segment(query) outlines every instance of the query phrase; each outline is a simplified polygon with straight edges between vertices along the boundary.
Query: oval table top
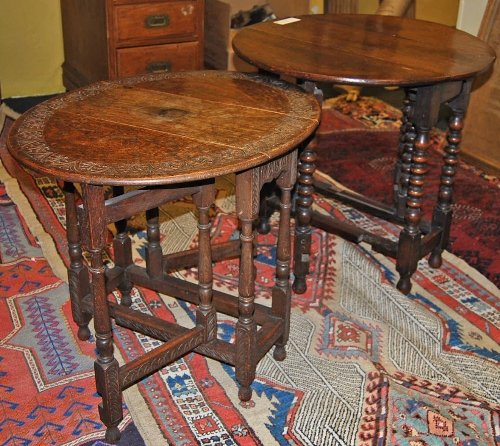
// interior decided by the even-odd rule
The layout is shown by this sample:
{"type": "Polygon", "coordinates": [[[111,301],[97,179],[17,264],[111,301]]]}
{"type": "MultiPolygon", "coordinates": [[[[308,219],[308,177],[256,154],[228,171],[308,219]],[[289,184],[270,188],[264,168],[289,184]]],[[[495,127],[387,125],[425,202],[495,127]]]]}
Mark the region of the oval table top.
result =
{"type": "Polygon", "coordinates": [[[469,34],[445,25],[419,20],[392,16],[349,14],[312,14],[290,19],[264,22],[241,29],[235,36],[232,43],[235,53],[244,60],[266,71],[287,75],[306,80],[330,82],[340,84],[417,86],[469,79],[489,69],[495,60],[495,52],[488,44],[469,34]]]}
{"type": "Polygon", "coordinates": [[[31,108],[15,122],[8,136],[8,150],[22,165],[40,174],[71,182],[108,185],[148,185],[171,184],[206,179],[251,168],[284,154],[299,144],[313,132],[319,123],[320,109],[317,99],[300,88],[274,78],[253,74],[217,71],[200,71],[141,76],[113,81],[103,81],[56,97],[31,108]]]}

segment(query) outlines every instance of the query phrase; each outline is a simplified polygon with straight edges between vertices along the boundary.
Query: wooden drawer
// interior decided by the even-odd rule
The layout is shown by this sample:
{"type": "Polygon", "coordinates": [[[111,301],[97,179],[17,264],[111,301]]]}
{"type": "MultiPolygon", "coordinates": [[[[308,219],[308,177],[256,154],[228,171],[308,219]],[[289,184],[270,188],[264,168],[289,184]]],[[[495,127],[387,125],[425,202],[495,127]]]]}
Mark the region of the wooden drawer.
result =
{"type": "Polygon", "coordinates": [[[143,45],[166,42],[173,38],[178,41],[180,36],[185,40],[195,40],[197,36],[197,29],[199,10],[197,1],[170,1],[168,2],[155,2],[151,3],[116,6],[114,15],[115,39],[116,45],[122,47],[137,45],[143,45]]]}
{"type": "Polygon", "coordinates": [[[118,77],[124,77],[155,72],[172,71],[184,71],[195,70],[199,68],[199,55],[201,51],[197,42],[189,42],[185,43],[160,45],[155,45],[144,47],[117,49],[117,73],[118,77]]]}

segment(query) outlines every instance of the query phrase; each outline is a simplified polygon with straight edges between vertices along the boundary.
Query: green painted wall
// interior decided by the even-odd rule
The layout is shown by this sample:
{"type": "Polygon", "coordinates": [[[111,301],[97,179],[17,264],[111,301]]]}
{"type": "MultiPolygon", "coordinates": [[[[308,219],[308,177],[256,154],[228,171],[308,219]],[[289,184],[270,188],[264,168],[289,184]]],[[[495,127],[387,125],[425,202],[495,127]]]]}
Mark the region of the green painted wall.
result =
{"type": "Polygon", "coordinates": [[[61,66],[64,61],[61,18],[59,0],[0,0],[0,84],[3,97],[33,96],[57,93],[64,91],[61,66]]]}

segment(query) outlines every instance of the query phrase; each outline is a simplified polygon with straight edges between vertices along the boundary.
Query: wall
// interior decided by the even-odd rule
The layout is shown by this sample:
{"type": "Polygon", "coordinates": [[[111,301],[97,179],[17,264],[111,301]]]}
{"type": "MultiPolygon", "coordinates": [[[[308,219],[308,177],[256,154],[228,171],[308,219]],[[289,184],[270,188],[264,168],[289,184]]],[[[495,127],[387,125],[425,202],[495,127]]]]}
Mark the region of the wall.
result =
{"type": "MultiPolygon", "coordinates": [[[[455,26],[459,7],[459,0],[416,0],[416,6],[415,17],[419,19],[431,21],[444,24],[451,26],[455,26]]],[[[358,0],[358,13],[373,14],[377,9],[380,0],[358,0]]]]}
{"type": "Polygon", "coordinates": [[[416,18],[419,19],[431,21],[451,26],[455,26],[456,24],[459,6],[459,0],[416,0],[416,18]]]}
{"type": "Polygon", "coordinates": [[[322,0],[309,0],[309,4],[310,12],[316,14],[322,14],[324,11],[324,1],[322,0]]]}
{"type": "Polygon", "coordinates": [[[376,11],[379,4],[379,0],[358,0],[358,13],[363,14],[372,14],[376,11]]]}
{"type": "Polygon", "coordinates": [[[488,3],[488,0],[460,0],[460,4],[457,22],[457,28],[476,36],[478,34],[484,13],[488,3]]]}
{"type": "Polygon", "coordinates": [[[62,30],[59,0],[0,0],[0,83],[3,97],[33,96],[57,93],[64,91],[61,66],[64,59],[62,37],[62,30]]]}
{"type": "MultiPolygon", "coordinates": [[[[0,0],[0,81],[3,97],[32,96],[58,93],[63,91],[61,65],[64,60],[59,0],[0,0]]],[[[417,0],[416,12],[417,18],[439,22],[454,26],[456,22],[458,12],[459,0],[417,0]]],[[[374,13],[378,5],[378,0],[359,0],[359,13],[374,13]]],[[[308,0],[311,7],[315,7],[321,12],[322,0],[308,0]]]]}

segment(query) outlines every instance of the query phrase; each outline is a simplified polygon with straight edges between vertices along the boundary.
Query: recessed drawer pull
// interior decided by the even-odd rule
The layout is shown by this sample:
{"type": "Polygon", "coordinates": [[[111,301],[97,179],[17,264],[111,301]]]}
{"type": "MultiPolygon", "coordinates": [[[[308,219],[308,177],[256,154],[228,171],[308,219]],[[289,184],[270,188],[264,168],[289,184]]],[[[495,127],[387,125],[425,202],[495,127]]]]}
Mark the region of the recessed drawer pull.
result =
{"type": "Polygon", "coordinates": [[[170,23],[170,19],[168,14],[153,14],[155,15],[150,15],[145,18],[145,24],[146,28],[155,28],[168,27],[170,23]]]}
{"type": "Polygon", "coordinates": [[[159,61],[155,62],[151,62],[147,64],[147,71],[150,73],[157,73],[170,71],[172,66],[172,62],[168,61],[159,61]]]}

